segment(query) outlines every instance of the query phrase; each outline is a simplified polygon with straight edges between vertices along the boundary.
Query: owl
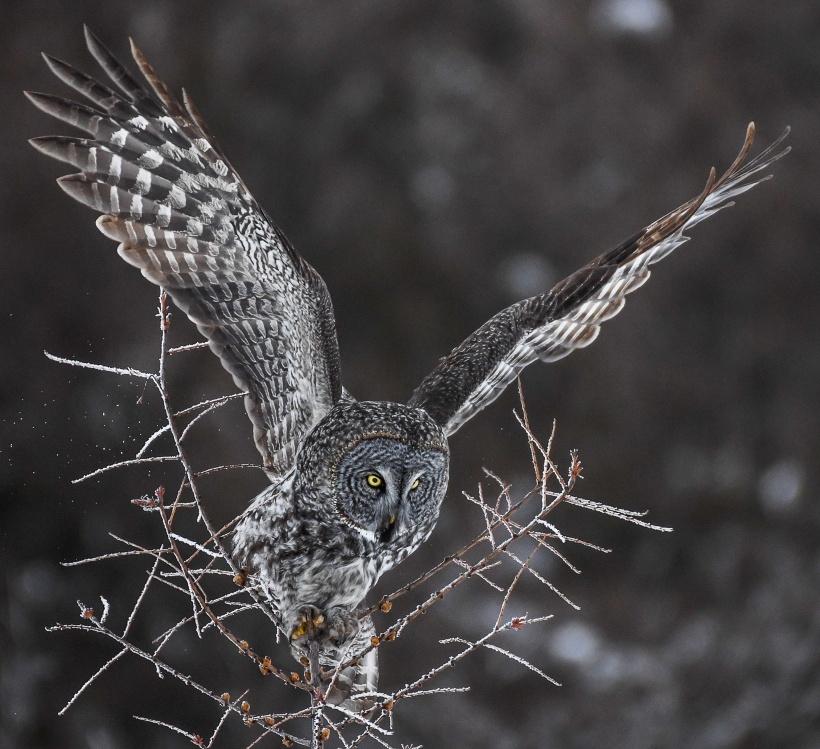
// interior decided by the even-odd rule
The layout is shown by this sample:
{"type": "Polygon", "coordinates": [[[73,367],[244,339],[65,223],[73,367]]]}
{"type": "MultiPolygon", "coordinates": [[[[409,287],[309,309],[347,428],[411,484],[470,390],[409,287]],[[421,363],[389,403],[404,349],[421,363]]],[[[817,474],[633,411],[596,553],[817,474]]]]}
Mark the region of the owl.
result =
{"type": "MultiPolygon", "coordinates": [[[[46,94],[29,92],[28,98],[43,111],[88,133],[90,138],[55,136],[32,139],[35,148],[80,170],[57,181],[64,191],[101,214],[96,223],[101,232],[119,243],[118,254],[168,293],[199,329],[245,396],[245,405],[271,485],[252,501],[235,530],[234,555],[278,609],[294,657],[315,659],[328,671],[364,650],[375,630],[369,617],[359,618],[359,607],[377,580],[421,545],[434,529],[447,487],[449,461],[448,438],[503,391],[530,362],[553,362],[596,339],[601,323],[621,312],[626,296],[648,281],[652,265],[688,240],[683,233],[765,178],[764,170],[790,149],[780,147],[786,134],[746,164],[755,129],[751,124],[738,158],[720,179],[712,169],[703,192],[567,277],[552,289],[500,311],[439,362],[405,403],[357,402],[342,385],[332,302],[322,278],[293,247],[252,195],[220,150],[185,91],[181,103],[173,97],[132,42],[132,55],[147,84],[140,82],[86,29],[87,47],[111,82],[108,87],[64,62],[44,56],[55,75],[90,101],[85,104],[46,94]]],[[[339,675],[326,699],[356,709],[368,709],[378,674],[375,649],[339,675]]],[[[312,679],[325,689],[316,667],[312,679]]]]}

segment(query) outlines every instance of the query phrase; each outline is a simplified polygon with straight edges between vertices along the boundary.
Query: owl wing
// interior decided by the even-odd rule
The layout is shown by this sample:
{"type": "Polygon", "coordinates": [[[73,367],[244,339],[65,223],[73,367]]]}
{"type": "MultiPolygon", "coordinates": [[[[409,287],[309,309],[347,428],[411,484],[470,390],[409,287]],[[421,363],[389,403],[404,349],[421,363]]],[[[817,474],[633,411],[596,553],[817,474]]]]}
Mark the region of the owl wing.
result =
{"type": "Polygon", "coordinates": [[[244,402],[254,428],[255,441],[271,474],[285,473],[303,436],[342,397],[338,348],[332,305],[326,286],[317,272],[300,256],[253,197],[218,148],[187,95],[183,92],[184,107],[171,95],[132,42],[132,55],[151,88],[137,81],[86,28],[87,47],[118,90],[113,90],[59,60],[44,56],[54,74],[92,102],[93,107],[46,94],[28,93],[30,100],[42,110],[91,134],[91,139],[55,136],[32,139],[35,148],[82,171],[57,180],[69,195],[103,214],[96,223],[105,235],[120,242],[118,253],[151,281],[162,287],[199,328],[238,386],[248,392],[244,402]]]}
{"type": "Polygon", "coordinates": [[[789,130],[758,156],[743,166],[754,139],[754,123],[748,126],[745,142],[736,160],[721,178],[717,180],[714,168],[702,193],[591,262],[559,283],[549,292],[517,303],[498,313],[443,359],[413,393],[408,404],[426,410],[448,435],[456,431],[475,414],[497,398],[527,365],[537,360],[548,362],[557,360],[593,342],[598,335],[601,323],[615,316],[624,306],[625,296],[644,284],[650,276],[650,267],[689,239],[683,233],[712,214],[732,204],[730,200],[768,178],[760,173],[791,149],[780,147],[789,130]]]}

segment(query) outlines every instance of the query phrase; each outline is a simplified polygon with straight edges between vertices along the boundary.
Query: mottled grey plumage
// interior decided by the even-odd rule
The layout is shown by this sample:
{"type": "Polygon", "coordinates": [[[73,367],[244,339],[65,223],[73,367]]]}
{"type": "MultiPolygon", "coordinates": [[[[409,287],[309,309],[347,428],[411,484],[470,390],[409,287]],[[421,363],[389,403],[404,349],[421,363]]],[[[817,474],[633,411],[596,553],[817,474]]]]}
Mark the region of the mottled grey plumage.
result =
{"type": "MultiPolygon", "coordinates": [[[[755,129],[750,125],[740,156],[718,181],[713,169],[704,192],[559,283],[549,292],[518,303],[497,314],[448,355],[419,386],[407,405],[354,401],[342,387],[332,305],[323,280],[295,250],[251,195],[215,144],[187,95],[180,106],[132,43],[132,55],[152,88],[145,88],[86,30],[88,48],[119,90],[114,92],[63,62],[45,57],[54,74],[92,101],[94,108],[46,94],[28,94],[39,108],[90,133],[94,138],[48,137],[31,141],[38,149],[82,170],[58,181],[67,193],[103,214],[97,222],[102,232],[120,242],[118,253],[153,282],[165,288],[177,305],[194,321],[239,387],[248,391],[246,406],[264,462],[274,484],[255,499],[236,528],[234,551],[239,562],[247,566],[278,608],[297,659],[312,647],[324,667],[333,667],[366,646],[374,631],[370,618],[357,619],[357,609],[379,577],[415,550],[432,532],[447,485],[449,455],[446,438],[503,391],[524,367],[536,360],[553,361],[595,340],[601,323],[620,312],[626,295],[649,279],[649,267],[687,240],[683,233],[765,178],[759,173],[790,149],[777,150],[786,134],[744,167],[755,129]]],[[[361,693],[376,688],[375,650],[341,675],[329,700],[367,709],[361,693]]]]}
{"type": "MultiPolygon", "coordinates": [[[[339,404],[306,438],[291,472],[256,498],[237,528],[234,545],[239,563],[255,570],[279,609],[286,633],[298,628],[311,606],[324,615],[326,635],[336,650],[357,632],[356,619],[350,617],[380,576],[415,550],[432,532],[447,485],[449,452],[443,432],[424,411],[399,404],[374,402],[345,402],[339,404]],[[366,476],[376,472],[389,484],[392,476],[404,486],[386,486],[383,492],[366,487],[366,476]],[[370,492],[369,505],[359,502],[356,495],[370,492]],[[417,477],[420,483],[415,489],[411,488],[417,477]]],[[[293,642],[296,659],[304,655],[304,637],[293,642]]],[[[375,671],[376,650],[363,665],[375,671]]],[[[368,617],[364,632],[373,629],[368,617]]],[[[367,646],[371,632],[362,641],[367,646]]]]}

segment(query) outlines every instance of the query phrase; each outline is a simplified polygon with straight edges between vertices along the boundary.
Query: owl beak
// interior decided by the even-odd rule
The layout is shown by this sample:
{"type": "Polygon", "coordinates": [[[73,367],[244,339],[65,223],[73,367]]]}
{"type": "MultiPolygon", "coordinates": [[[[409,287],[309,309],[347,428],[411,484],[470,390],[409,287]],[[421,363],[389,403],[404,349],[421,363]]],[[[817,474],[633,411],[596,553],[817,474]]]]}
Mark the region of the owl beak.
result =
{"type": "Polygon", "coordinates": [[[380,539],[382,543],[389,543],[393,538],[395,534],[396,528],[395,520],[395,516],[392,516],[388,524],[384,526],[380,535],[380,539]]]}
{"type": "Polygon", "coordinates": [[[385,515],[380,535],[380,540],[384,543],[390,543],[397,534],[398,527],[397,520],[397,513],[393,510],[389,516],[385,515]]]}

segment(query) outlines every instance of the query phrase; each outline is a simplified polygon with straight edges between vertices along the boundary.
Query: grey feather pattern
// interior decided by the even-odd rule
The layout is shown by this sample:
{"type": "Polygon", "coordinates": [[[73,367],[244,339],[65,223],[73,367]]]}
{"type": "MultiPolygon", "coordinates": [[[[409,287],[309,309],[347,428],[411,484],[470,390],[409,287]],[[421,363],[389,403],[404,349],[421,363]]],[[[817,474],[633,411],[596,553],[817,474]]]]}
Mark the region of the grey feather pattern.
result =
{"type": "Polygon", "coordinates": [[[598,257],[586,266],[559,283],[549,292],[512,305],[492,318],[443,359],[414,392],[408,404],[426,410],[449,436],[479,411],[496,399],[526,366],[537,360],[548,362],[557,360],[592,343],[598,335],[601,323],[617,315],[624,306],[625,296],[644,284],[650,276],[649,266],[659,261],[689,239],[683,233],[712,214],[731,205],[731,199],[768,178],[759,174],[791,149],[779,149],[789,130],[749,163],[743,166],[754,138],[754,125],[750,124],[744,145],[734,163],[718,181],[713,170],[702,194],[642,230],[628,240],[598,257]]]}
{"type": "Polygon", "coordinates": [[[153,282],[165,288],[177,305],[194,321],[239,387],[248,391],[246,407],[254,427],[255,440],[270,473],[281,475],[291,467],[295,453],[304,436],[342,397],[337,339],[331,301],[323,280],[294,249],[254,199],[216,145],[186,93],[184,106],[176,101],[132,42],[132,53],[151,89],[137,81],[87,29],[87,47],[118,90],[113,90],[67,64],[45,55],[49,67],[60,79],[90,100],[90,106],[47,94],[27,94],[38,108],[89,133],[90,138],[56,136],[32,139],[37,149],[80,170],[57,181],[69,195],[103,214],[96,224],[105,235],[119,242],[118,253],[153,282]]]}

